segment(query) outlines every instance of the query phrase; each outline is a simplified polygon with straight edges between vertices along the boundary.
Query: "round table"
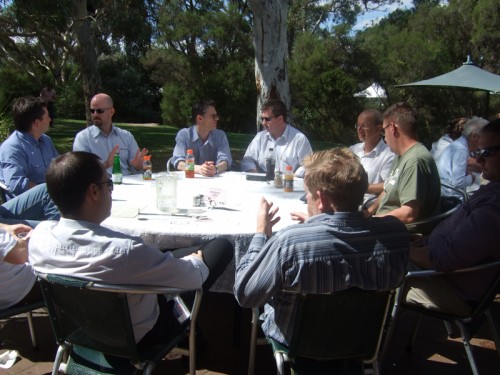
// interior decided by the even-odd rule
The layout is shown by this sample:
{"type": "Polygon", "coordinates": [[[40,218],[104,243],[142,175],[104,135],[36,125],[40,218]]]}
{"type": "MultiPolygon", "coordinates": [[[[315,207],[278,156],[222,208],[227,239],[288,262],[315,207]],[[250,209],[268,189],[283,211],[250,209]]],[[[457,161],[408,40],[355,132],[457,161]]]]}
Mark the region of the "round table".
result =
{"type": "Polygon", "coordinates": [[[263,196],[280,208],[279,213],[281,219],[272,230],[276,231],[287,226],[297,224],[290,218],[290,212],[307,210],[306,206],[299,198],[304,195],[303,179],[294,179],[294,192],[284,192],[282,188],[275,188],[272,182],[246,180],[248,173],[236,172],[226,172],[211,178],[198,175],[193,179],[186,179],[183,172],[172,172],[178,175],[177,202],[177,213],[173,215],[159,211],[156,207],[156,185],[154,180],[143,180],[141,175],[124,176],[122,185],[115,185],[113,193],[113,205],[111,216],[102,223],[103,226],[128,234],[141,237],[146,243],[159,249],[174,249],[199,245],[213,238],[222,237],[229,239],[235,246],[234,262],[229,265],[224,273],[212,287],[213,291],[233,293],[235,266],[246,251],[255,232],[259,201],[263,196]],[[202,207],[193,206],[196,201],[200,202],[199,195],[203,195],[206,206],[202,207]],[[211,196],[217,203],[214,208],[210,208],[208,200],[211,196]]]}

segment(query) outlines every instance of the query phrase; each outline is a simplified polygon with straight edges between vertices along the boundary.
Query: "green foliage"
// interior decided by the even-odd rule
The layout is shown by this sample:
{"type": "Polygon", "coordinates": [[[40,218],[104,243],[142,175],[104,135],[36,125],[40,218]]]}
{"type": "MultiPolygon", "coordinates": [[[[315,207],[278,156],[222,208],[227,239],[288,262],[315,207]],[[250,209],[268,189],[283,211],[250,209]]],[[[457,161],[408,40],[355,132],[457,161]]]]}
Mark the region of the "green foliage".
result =
{"type": "Polygon", "coordinates": [[[9,119],[5,112],[5,111],[0,110],[0,143],[1,143],[6,139],[7,139],[14,129],[12,121],[9,119]]]}

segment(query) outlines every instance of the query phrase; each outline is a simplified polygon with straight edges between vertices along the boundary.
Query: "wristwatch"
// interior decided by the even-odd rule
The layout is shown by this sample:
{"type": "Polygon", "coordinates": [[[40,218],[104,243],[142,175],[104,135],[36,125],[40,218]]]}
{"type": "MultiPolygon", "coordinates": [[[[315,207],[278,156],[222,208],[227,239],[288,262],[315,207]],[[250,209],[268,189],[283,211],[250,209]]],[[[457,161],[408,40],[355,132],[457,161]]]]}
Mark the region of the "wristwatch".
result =
{"type": "Polygon", "coordinates": [[[218,168],[215,164],[215,174],[218,174],[219,173],[218,168]]]}

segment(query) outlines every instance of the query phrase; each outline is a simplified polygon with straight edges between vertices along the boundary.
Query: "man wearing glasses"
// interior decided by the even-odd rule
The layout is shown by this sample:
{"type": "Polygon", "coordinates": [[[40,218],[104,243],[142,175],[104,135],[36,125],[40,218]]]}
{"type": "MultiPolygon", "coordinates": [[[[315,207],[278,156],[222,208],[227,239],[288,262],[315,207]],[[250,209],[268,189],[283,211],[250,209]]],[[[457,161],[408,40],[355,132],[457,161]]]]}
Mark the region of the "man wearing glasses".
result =
{"type": "Polygon", "coordinates": [[[132,134],[128,131],[113,125],[112,120],[115,111],[111,97],[103,92],[93,97],[90,104],[90,110],[94,124],[81,131],[76,135],[73,146],[73,151],[84,151],[93,153],[99,157],[103,163],[109,174],[111,174],[115,154],[119,153],[120,156],[121,168],[123,175],[134,174],[143,170],[143,156],[147,154],[148,150],[144,148],[140,150],[132,134]]]}
{"type": "Polygon", "coordinates": [[[9,200],[34,187],[45,182],[45,173],[52,159],[58,155],[51,138],[45,134],[49,131],[51,119],[48,112],[46,103],[39,98],[31,96],[18,98],[14,101],[12,110],[15,129],[9,137],[0,145],[0,180],[5,186],[5,198],[9,200]]]}
{"type": "MultiPolygon", "coordinates": [[[[411,262],[421,268],[447,272],[495,261],[500,259],[500,249],[497,238],[494,234],[500,232],[500,119],[495,119],[482,129],[479,136],[477,150],[470,152],[470,156],[476,159],[481,167],[484,178],[491,182],[480,187],[462,207],[441,223],[433,231],[426,242],[410,247],[410,257],[411,262]]],[[[468,273],[462,277],[458,275],[452,277],[424,277],[412,279],[410,284],[405,286],[404,294],[406,303],[423,305],[427,308],[466,316],[471,310],[475,302],[481,299],[497,275],[498,269],[492,268],[474,274],[468,273]]]]}
{"type": "Polygon", "coordinates": [[[368,176],[368,184],[367,195],[365,193],[364,202],[378,195],[383,191],[384,183],[388,176],[393,161],[395,156],[384,141],[381,135],[382,127],[382,114],[377,109],[367,109],[359,114],[355,128],[356,128],[358,137],[361,142],[348,148],[358,156],[368,176]]]}
{"type": "Polygon", "coordinates": [[[396,155],[389,176],[384,184],[384,190],[379,196],[376,202],[367,209],[367,215],[376,213],[377,216],[393,215],[406,224],[414,222],[419,219],[427,218],[437,213],[440,207],[440,180],[436,165],[432,156],[425,146],[417,141],[418,124],[416,111],[407,103],[401,102],[393,105],[384,112],[382,130],[385,135],[385,142],[396,155]]]}
{"type": "Polygon", "coordinates": [[[286,165],[291,165],[296,176],[302,177],[304,172],[301,166],[304,157],[312,152],[311,146],[305,135],[297,129],[286,123],[287,117],[287,109],[284,103],[280,100],[269,100],[262,106],[261,113],[261,119],[264,129],[256,135],[248,147],[241,162],[241,170],[244,172],[257,172],[266,173],[266,157],[270,148],[272,148],[276,159],[275,168],[284,173],[286,165]]]}
{"type": "Polygon", "coordinates": [[[172,163],[177,170],[185,170],[185,159],[188,149],[192,149],[195,159],[195,173],[211,177],[230,169],[232,162],[231,154],[227,137],[224,131],[217,129],[217,123],[220,118],[216,110],[214,101],[211,100],[207,101],[201,101],[193,105],[191,114],[193,125],[188,128],[181,129],[176,136],[176,144],[173,153],[172,163]]]}

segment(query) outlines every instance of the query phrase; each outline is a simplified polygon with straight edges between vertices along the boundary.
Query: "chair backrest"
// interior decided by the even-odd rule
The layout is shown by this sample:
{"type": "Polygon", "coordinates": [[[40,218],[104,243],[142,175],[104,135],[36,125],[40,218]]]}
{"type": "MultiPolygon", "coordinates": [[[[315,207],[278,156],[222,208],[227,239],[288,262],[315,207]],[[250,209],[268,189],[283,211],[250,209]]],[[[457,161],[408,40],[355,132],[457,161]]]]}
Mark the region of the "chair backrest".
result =
{"type": "Polygon", "coordinates": [[[430,234],[435,227],[442,221],[452,215],[467,199],[467,195],[460,190],[444,184],[440,184],[446,187],[457,192],[462,197],[452,196],[441,196],[439,213],[432,216],[406,225],[409,232],[415,233],[430,234]]]}
{"type": "Polygon", "coordinates": [[[289,356],[328,360],[352,358],[361,358],[369,362],[376,359],[381,341],[383,330],[390,312],[390,308],[393,301],[394,291],[372,291],[355,288],[329,294],[308,294],[300,295],[297,317],[289,347],[289,356]]]}
{"type": "Polygon", "coordinates": [[[106,354],[128,358],[135,364],[140,361],[129,312],[126,294],[91,289],[93,283],[89,281],[66,276],[48,274],[43,278],[39,276],[42,289],[51,320],[53,328],[58,344],[70,343],[92,349],[106,354]]]}

